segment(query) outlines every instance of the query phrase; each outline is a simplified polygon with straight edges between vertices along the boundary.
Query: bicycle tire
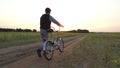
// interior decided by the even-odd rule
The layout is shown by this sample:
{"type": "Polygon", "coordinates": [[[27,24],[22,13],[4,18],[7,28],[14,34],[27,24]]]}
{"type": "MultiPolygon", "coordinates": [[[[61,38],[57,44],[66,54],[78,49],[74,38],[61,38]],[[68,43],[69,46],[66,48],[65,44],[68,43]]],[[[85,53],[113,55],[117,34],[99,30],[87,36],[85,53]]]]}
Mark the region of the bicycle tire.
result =
{"type": "Polygon", "coordinates": [[[59,52],[61,52],[62,53],[64,49],[64,40],[63,42],[62,38],[58,38],[57,40],[58,44],[58,48],[59,52]]]}
{"type": "Polygon", "coordinates": [[[47,41],[46,44],[45,51],[43,51],[43,54],[46,59],[50,61],[52,59],[54,52],[53,45],[51,41],[47,41]]]}

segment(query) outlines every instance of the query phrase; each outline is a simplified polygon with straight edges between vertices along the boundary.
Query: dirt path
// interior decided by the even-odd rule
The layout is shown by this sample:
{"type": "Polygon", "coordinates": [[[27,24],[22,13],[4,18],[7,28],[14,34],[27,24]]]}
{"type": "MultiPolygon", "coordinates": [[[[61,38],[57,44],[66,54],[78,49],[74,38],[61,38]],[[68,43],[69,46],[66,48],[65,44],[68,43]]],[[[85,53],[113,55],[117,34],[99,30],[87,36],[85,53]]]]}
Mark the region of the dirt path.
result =
{"type": "MultiPolygon", "coordinates": [[[[75,47],[75,45],[79,44],[81,40],[85,38],[87,35],[83,35],[83,36],[73,38],[69,38],[73,40],[70,41],[65,43],[65,48],[63,53],[61,53],[57,51],[56,50],[53,58],[51,61],[47,61],[44,57],[39,58],[38,56],[37,58],[37,55],[35,51],[35,49],[39,46],[37,45],[41,43],[36,43],[36,47],[32,47],[32,44],[30,48],[29,46],[29,52],[27,52],[27,49],[23,50],[23,49],[21,50],[25,51],[25,52],[18,55],[18,57],[20,56],[20,58],[17,59],[20,59],[20,60],[15,59],[7,63],[2,65],[1,68],[59,68],[59,65],[57,61],[58,61],[58,58],[60,61],[60,57],[64,57],[65,55],[70,54],[73,47],[75,47]],[[29,54],[33,54],[31,55],[29,57],[29,54]],[[12,63],[12,61],[14,61],[15,62],[12,63]],[[31,48],[31,52],[30,50],[31,48]],[[21,54],[22,56],[21,58],[21,54]],[[25,55],[26,54],[28,55],[25,55]]],[[[1,54],[6,54],[4,53],[0,53],[1,54]]],[[[12,51],[10,52],[14,52],[16,51],[12,51]]],[[[8,60],[11,58],[7,59],[8,60]]],[[[67,40],[69,40],[68,38],[67,40]]],[[[24,46],[23,48],[25,48],[24,46]]]]}

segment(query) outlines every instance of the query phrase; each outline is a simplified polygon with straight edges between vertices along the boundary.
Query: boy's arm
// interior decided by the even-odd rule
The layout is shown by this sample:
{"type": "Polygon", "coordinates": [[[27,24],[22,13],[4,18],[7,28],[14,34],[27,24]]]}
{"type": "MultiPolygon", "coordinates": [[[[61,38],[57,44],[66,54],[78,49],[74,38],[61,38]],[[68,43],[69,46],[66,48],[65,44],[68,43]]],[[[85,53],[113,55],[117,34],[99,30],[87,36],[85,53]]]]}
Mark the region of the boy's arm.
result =
{"type": "Polygon", "coordinates": [[[50,15],[50,20],[54,23],[61,27],[65,27],[62,25],[55,19],[51,16],[50,15]]]}

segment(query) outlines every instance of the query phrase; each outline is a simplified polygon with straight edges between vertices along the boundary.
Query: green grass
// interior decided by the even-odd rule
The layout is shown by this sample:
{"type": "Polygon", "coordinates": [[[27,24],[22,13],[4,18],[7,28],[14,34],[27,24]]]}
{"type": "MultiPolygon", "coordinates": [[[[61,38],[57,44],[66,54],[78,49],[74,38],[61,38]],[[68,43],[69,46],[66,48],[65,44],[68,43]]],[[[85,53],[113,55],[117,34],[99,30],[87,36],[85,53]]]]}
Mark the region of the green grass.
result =
{"type": "MultiPolygon", "coordinates": [[[[30,43],[37,42],[41,41],[41,37],[39,32],[0,32],[0,48],[12,46],[20,45],[30,43]]],[[[67,37],[79,35],[79,33],[60,33],[61,35],[59,36],[66,37],[67,37]]],[[[56,36],[55,32],[54,34],[53,32],[53,36],[56,36]]]]}
{"type": "Polygon", "coordinates": [[[60,64],[59,65],[63,67],[61,68],[67,68],[65,67],[72,68],[120,68],[120,34],[118,33],[115,33],[111,34],[89,34],[87,38],[86,38],[81,42],[79,46],[77,46],[74,48],[73,49],[72,54],[65,56],[65,58],[62,58],[59,62],[60,64]]]}
{"type": "Polygon", "coordinates": [[[36,33],[32,32],[0,32],[0,45],[1,43],[0,47],[3,47],[16,45],[28,43],[32,42],[36,42],[36,41],[40,40],[40,36],[38,35],[40,35],[37,31],[36,33]]]}

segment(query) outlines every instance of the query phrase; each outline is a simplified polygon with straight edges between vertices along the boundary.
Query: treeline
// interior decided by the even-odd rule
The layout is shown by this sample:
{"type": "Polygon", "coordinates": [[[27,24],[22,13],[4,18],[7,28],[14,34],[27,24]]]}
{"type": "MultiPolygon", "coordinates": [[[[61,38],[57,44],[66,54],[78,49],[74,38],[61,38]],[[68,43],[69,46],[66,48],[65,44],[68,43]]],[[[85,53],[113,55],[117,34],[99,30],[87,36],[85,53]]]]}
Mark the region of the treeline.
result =
{"type": "MultiPolygon", "coordinates": [[[[0,28],[0,32],[37,32],[37,30],[36,29],[30,30],[32,29],[23,29],[19,28],[15,29],[9,28],[0,28]]],[[[83,29],[79,29],[75,30],[65,31],[62,32],[67,32],[80,33],[89,33],[89,30],[83,29]]]]}
{"type": "Polygon", "coordinates": [[[0,32],[37,32],[37,30],[36,29],[30,30],[32,29],[23,29],[19,28],[15,29],[7,28],[0,28],[0,32]]]}
{"type": "Polygon", "coordinates": [[[83,29],[76,29],[78,30],[73,30],[67,32],[69,32],[80,33],[89,33],[89,30],[83,29]]]}

